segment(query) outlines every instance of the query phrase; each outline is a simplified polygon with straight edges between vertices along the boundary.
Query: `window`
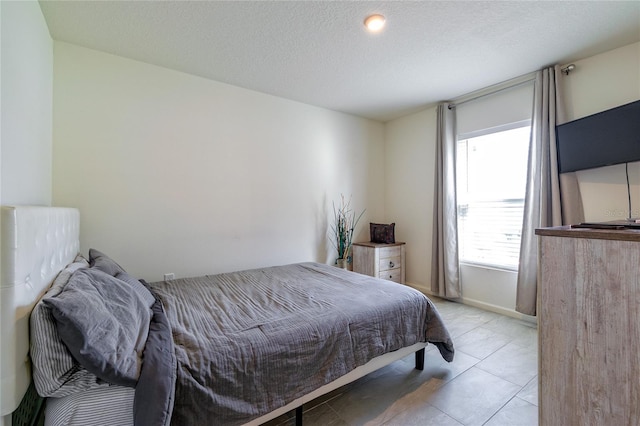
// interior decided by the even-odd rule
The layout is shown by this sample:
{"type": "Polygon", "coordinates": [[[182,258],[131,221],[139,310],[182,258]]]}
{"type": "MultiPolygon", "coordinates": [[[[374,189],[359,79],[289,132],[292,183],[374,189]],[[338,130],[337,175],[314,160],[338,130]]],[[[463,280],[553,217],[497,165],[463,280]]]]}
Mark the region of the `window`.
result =
{"type": "Polygon", "coordinates": [[[517,270],[518,265],[523,214],[530,132],[530,121],[500,127],[481,134],[464,135],[458,139],[456,176],[457,182],[458,212],[459,256],[462,262],[477,264],[511,270],[517,270]]]}

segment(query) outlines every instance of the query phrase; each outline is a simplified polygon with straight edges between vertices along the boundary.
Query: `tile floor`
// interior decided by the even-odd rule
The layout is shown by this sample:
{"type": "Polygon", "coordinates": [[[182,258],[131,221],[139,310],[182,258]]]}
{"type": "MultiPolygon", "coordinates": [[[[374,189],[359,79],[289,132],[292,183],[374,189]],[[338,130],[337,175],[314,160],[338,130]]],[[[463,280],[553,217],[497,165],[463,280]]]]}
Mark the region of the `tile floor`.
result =
{"type": "MultiPolygon", "coordinates": [[[[486,426],[534,426],[538,424],[537,399],[537,331],[535,325],[498,314],[453,302],[432,298],[446,323],[454,341],[456,353],[453,363],[446,363],[432,344],[427,347],[424,371],[414,370],[414,355],[407,357],[339,389],[304,406],[303,426],[387,425],[486,426]]],[[[267,423],[266,426],[295,425],[294,413],[288,413],[267,423]]]]}

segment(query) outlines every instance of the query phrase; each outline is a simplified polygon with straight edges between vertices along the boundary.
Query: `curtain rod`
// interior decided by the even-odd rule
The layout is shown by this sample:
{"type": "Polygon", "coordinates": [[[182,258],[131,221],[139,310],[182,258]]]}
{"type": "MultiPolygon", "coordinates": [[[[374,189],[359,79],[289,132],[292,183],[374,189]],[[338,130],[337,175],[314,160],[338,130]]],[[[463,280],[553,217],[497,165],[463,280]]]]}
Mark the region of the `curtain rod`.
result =
{"type": "Polygon", "coordinates": [[[456,107],[475,100],[496,94],[506,90],[512,89],[523,85],[535,80],[535,73],[533,73],[513,80],[518,80],[512,83],[507,82],[496,85],[497,86],[502,86],[507,83],[507,86],[496,88],[496,89],[486,93],[482,93],[468,98],[462,97],[460,101],[455,102],[448,104],[448,109],[452,109],[456,107]],[[520,79],[525,78],[524,81],[520,79]]]}

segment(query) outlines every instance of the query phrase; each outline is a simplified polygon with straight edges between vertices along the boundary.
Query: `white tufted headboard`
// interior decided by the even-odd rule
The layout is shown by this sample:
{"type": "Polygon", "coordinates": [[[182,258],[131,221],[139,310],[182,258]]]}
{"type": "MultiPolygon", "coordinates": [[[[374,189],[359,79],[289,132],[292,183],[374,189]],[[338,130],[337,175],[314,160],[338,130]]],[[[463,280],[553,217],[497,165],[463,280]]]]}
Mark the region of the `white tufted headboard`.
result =
{"type": "Polygon", "coordinates": [[[0,217],[1,257],[0,276],[0,416],[8,415],[17,408],[31,381],[31,371],[28,357],[29,343],[29,318],[32,308],[50,285],[58,273],[75,258],[79,251],[79,213],[78,209],[66,208],[23,206],[2,206],[0,217]]]}

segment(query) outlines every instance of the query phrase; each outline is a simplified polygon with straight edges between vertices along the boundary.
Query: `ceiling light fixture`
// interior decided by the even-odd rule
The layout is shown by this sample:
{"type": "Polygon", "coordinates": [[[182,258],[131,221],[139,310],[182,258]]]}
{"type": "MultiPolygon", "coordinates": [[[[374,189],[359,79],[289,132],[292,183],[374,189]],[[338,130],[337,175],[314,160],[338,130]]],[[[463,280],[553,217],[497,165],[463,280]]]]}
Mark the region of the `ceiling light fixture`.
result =
{"type": "Polygon", "coordinates": [[[369,31],[374,32],[378,32],[382,30],[385,25],[386,20],[384,16],[379,14],[376,14],[369,16],[365,19],[364,24],[369,31]]]}

